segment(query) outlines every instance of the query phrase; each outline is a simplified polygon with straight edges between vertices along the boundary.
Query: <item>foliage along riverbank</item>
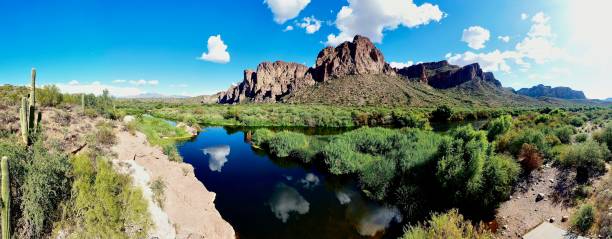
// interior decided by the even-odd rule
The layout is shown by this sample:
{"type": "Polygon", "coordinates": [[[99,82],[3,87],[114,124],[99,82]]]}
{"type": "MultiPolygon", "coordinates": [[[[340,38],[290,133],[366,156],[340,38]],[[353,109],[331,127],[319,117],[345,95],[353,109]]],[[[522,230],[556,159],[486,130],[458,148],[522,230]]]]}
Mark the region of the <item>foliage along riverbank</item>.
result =
{"type": "MultiPolygon", "coordinates": [[[[330,173],[338,175],[351,175],[357,178],[361,188],[368,197],[398,205],[406,215],[424,218],[432,211],[445,211],[456,207],[470,218],[482,219],[490,215],[500,202],[507,200],[516,182],[529,173],[547,163],[571,173],[571,177],[580,185],[589,185],[593,178],[605,173],[605,163],[611,160],[610,148],[612,125],[604,126],[612,117],[611,110],[599,110],[580,112],[571,112],[558,109],[522,114],[516,117],[505,115],[492,120],[481,130],[474,129],[469,125],[457,128],[444,135],[437,134],[425,129],[408,128],[400,129],[372,128],[364,127],[332,137],[311,136],[287,131],[275,132],[265,129],[258,129],[252,136],[252,144],[265,149],[276,157],[288,157],[302,162],[323,164],[330,173]]],[[[581,203],[578,195],[570,195],[577,204],[581,203]]],[[[588,233],[592,223],[581,233],[588,233]]]]}

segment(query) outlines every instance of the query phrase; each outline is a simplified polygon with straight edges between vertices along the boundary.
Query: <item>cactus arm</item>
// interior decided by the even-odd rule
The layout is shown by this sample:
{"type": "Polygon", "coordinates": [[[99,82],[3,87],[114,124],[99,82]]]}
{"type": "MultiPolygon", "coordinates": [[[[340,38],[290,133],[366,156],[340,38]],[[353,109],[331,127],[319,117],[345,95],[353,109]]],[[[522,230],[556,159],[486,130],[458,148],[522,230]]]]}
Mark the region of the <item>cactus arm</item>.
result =
{"type": "Polygon", "coordinates": [[[29,138],[29,122],[28,124],[29,116],[28,118],[29,111],[28,102],[26,97],[23,97],[22,99],[20,111],[20,123],[22,138],[24,143],[28,144],[29,138]]]}
{"type": "Polygon", "coordinates": [[[3,156],[0,163],[1,169],[1,187],[0,191],[2,198],[2,223],[1,227],[2,229],[2,239],[10,239],[10,200],[11,202],[10,195],[10,190],[9,185],[10,187],[9,171],[8,158],[3,156]]]}

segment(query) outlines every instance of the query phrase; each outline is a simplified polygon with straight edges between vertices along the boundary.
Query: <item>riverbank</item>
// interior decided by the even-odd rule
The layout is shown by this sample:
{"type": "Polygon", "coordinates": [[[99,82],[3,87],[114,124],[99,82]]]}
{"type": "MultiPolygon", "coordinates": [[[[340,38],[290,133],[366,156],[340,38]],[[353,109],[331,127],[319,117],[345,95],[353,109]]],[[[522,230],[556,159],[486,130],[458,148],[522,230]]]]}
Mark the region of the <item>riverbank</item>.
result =
{"type": "Polygon", "coordinates": [[[117,163],[125,163],[132,165],[132,169],[128,171],[138,186],[142,188],[149,202],[151,215],[156,225],[156,229],[152,231],[150,236],[156,236],[160,238],[167,238],[167,234],[171,238],[236,238],[235,233],[231,225],[224,220],[216,209],[214,204],[215,193],[209,192],[201,182],[195,177],[192,166],[188,164],[170,161],[160,148],[151,146],[147,143],[145,135],[139,132],[133,135],[125,131],[116,130],[118,142],[112,149],[117,155],[117,163]],[[164,191],[163,206],[163,212],[156,211],[157,205],[152,205],[152,194],[149,182],[160,178],[166,186],[164,191]],[[143,174],[139,167],[147,173],[143,174]],[[168,225],[174,227],[168,230],[168,225]]]}

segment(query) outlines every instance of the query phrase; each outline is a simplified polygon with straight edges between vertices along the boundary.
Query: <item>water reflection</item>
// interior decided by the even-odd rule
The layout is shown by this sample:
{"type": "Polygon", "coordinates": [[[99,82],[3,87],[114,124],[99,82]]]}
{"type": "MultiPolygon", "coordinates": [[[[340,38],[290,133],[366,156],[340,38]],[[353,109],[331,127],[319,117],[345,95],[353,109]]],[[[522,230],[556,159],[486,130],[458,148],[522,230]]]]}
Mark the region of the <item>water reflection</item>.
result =
{"type": "Polygon", "coordinates": [[[307,173],[305,177],[299,181],[303,184],[304,188],[311,189],[318,185],[320,181],[319,177],[318,177],[312,173],[307,173]]]}
{"type": "Polygon", "coordinates": [[[357,229],[359,233],[363,236],[374,236],[378,232],[388,228],[391,222],[394,221],[398,223],[402,221],[402,217],[400,211],[396,207],[392,207],[382,206],[374,209],[366,213],[360,221],[357,229]]]}
{"type": "Polygon", "coordinates": [[[206,155],[209,155],[209,168],[212,172],[213,171],[221,172],[221,169],[226,162],[228,161],[227,157],[230,153],[230,149],[229,145],[219,145],[221,146],[216,146],[204,148],[202,152],[206,155]]]}
{"type": "Polygon", "coordinates": [[[285,224],[289,218],[291,212],[296,212],[300,214],[306,214],[309,210],[310,206],[309,202],[304,199],[298,192],[297,190],[283,183],[279,183],[275,186],[275,190],[269,202],[270,203],[270,207],[275,216],[279,219],[285,224]]]}
{"type": "Polygon", "coordinates": [[[351,194],[353,193],[346,191],[337,191],[336,194],[336,196],[341,205],[344,205],[351,202],[351,194]]]}

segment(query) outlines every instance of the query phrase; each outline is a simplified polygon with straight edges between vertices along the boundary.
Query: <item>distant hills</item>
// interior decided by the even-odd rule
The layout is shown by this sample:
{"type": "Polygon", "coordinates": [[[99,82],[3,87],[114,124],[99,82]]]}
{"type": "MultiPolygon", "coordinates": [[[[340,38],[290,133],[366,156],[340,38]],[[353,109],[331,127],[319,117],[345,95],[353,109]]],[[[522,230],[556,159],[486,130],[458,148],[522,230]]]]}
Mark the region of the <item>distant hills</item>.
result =
{"type": "Polygon", "coordinates": [[[167,95],[156,93],[145,93],[136,95],[121,97],[119,98],[130,99],[179,99],[190,98],[189,96],[175,95],[167,95]]]}
{"type": "Polygon", "coordinates": [[[541,85],[532,88],[515,91],[511,88],[504,88],[491,72],[484,72],[477,63],[460,67],[444,61],[417,64],[399,69],[392,68],[385,60],[381,51],[366,37],[356,36],[352,42],[345,42],[335,47],[326,47],[319,52],[314,67],[309,67],[302,64],[281,61],[260,63],[255,70],[245,70],[242,82],[212,96],[200,96],[197,100],[203,103],[217,102],[223,104],[270,102],[278,102],[308,104],[325,104],[358,106],[373,105],[432,106],[444,104],[469,107],[480,106],[490,107],[513,106],[562,105],[601,103],[587,100],[583,93],[566,87],[557,87],[553,88],[541,85]],[[558,100],[538,99],[539,96],[560,98],[558,100]]]}
{"type": "Polygon", "coordinates": [[[578,99],[582,100],[586,98],[582,91],[573,90],[568,87],[555,87],[547,86],[541,84],[528,88],[523,88],[516,91],[519,94],[528,96],[533,97],[550,97],[564,99],[578,99]]]}

